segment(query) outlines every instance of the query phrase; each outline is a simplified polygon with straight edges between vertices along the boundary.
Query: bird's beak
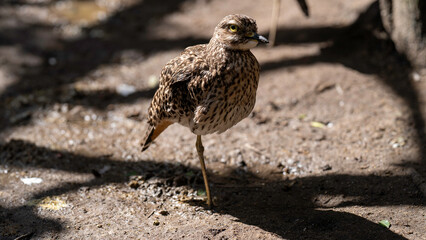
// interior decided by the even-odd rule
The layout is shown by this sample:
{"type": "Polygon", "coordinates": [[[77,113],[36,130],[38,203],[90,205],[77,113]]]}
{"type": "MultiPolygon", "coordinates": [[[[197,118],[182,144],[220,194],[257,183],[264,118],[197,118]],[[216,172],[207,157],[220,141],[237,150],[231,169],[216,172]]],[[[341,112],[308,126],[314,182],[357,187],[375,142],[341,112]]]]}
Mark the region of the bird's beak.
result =
{"type": "Polygon", "coordinates": [[[261,43],[269,43],[268,39],[263,36],[260,35],[256,33],[254,33],[254,35],[248,38],[250,38],[256,40],[261,43]]]}

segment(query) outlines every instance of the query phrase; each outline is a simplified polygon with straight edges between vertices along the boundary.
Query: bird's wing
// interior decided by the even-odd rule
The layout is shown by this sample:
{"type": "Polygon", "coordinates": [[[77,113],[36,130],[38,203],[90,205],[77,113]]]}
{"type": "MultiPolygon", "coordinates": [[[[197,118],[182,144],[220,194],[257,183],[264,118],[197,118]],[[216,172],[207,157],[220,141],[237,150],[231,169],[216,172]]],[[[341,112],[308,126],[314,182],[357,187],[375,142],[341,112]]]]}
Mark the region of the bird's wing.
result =
{"type": "Polygon", "coordinates": [[[205,63],[204,53],[206,45],[202,44],[186,48],[181,55],[173,59],[163,68],[160,79],[160,85],[170,86],[176,84],[182,83],[199,82],[198,79],[204,76],[204,72],[208,71],[208,66],[206,62],[205,63]]]}
{"type": "Polygon", "coordinates": [[[197,45],[195,46],[186,48],[182,54],[168,62],[164,67],[161,73],[160,78],[159,87],[154,96],[149,109],[148,122],[152,125],[160,124],[165,119],[174,119],[179,118],[183,114],[194,111],[195,106],[199,103],[204,96],[202,90],[207,87],[205,83],[208,75],[208,66],[203,55],[205,51],[205,45],[197,45]]]}

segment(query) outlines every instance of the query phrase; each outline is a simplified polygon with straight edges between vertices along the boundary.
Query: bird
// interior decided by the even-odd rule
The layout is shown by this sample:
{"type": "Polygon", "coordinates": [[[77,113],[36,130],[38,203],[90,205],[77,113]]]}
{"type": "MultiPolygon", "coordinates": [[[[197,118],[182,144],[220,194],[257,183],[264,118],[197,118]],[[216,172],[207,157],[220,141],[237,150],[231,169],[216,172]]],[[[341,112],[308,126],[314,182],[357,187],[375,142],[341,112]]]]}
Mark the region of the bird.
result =
{"type": "Polygon", "coordinates": [[[204,158],[204,147],[200,136],[216,133],[220,134],[232,127],[250,114],[254,107],[256,99],[256,92],[258,87],[260,66],[256,58],[250,50],[260,43],[268,43],[267,39],[257,33],[257,25],[255,20],[248,16],[240,14],[233,14],[224,17],[215,28],[213,35],[208,43],[188,47],[178,56],[167,63],[163,68],[160,75],[158,88],[153,97],[148,109],[147,128],[145,136],[141,143],[143,153],[157,137],[170,125],[176,123],[188,128],[196,135],[196,148],[201,167],[207,198],[207,204],[210,209],[212,202],[204,158]]]}

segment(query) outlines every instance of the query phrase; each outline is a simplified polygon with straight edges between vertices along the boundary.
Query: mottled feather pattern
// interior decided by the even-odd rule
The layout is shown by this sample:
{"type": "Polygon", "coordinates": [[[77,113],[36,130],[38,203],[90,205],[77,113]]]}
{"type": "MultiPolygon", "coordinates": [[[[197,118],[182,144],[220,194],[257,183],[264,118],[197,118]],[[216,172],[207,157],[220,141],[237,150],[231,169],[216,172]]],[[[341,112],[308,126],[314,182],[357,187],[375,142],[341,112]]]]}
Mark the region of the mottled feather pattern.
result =
{"type": "Polygon", "coordinates": [[[249,115],[255,104],[257,90],[259,78],[259,64],[254,55],[247,49],[241,50],[251,40],[244,36],[248,33],[257,31],[255,20],[243,15],[231,15],[224,18],[217,26],[213,36],[209,43],[188,47],[178,56],[165,65],[160,76],[159,87],[151,103],[148,113],[148,124],[154,128],[165,121],[180,124],[189,128],[194,134],[201,135],[224,132],[249,115]],[[228,24],[237,24],[242,31],[238,34],[230,34],[228,24]]]}

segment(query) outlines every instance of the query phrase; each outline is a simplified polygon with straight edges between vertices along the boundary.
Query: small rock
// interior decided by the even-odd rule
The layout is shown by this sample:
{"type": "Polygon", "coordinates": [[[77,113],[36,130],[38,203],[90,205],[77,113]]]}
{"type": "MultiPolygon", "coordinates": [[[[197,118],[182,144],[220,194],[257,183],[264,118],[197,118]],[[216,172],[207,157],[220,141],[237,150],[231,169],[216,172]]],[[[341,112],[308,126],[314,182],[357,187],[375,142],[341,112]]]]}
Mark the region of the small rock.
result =
{"type": "Polygon", "coordinates": [[[163,194],[163,190],[161,189],[159,189],[155,194],[156,197],[161,197],[163,194]]]}
{"type": "Polygon", "coordinates": [[[215,236],[222,232],[226,230],[227,229],[224,228],[220,229],[209,229],[208,231],[214,236],[215,236]]]}
{"type": "Polygon", "coordinates": [[[404,146],[406,144],[406,140],[402,137],[398,137],[398,138],[391,140],[390,145],[393,147],[391,148],[396,148],[404,146]]]}
{"type": "Polygon", "coordinates": [[[149,76],[148,81],[148,85],[152,88],[157,87],[159,83],[159,79],[154,75],[150,75],[152,76],[149,76]]]}
{"type": "Polygon", "coordinates": [[[40,178],[32,178],[24,177],[20,179],[25,185],[39,184],[40,183],[44,181],[40,178]]]}
{"type": "Polygon", "coordinates": [[[157,177],[152,177],[148,179],[148,177],[145,177],[149,180],[145,181],[150,185],[157,186],[157,187],[164,186],[165,184],[165,180],[161,178],[157,177]]]}
{"type": "Polygon", "coordinates": [[[321,168],[323,172],[324,171],[327,171],[332,170],[332,167],[328,164],[327,164],[321,168]]]}
{"type": "Polygon", "coordinates": [[[416,72],[413,72],[412,75],[412,79],[417,82],[420,81],[420,74],[416,72]]]}
{"type": "Polygon", "coordinates": [[[121,84],[117,86],[116,91],[118,94],[124,97],[126,97],[136,92],[136,88],[134,86],[126,84],[121,84]]]}
{"type": "Polygon", "coordinates": [[[159,226],[160,224],[161,223],[157,220],[156,219],[153,223],[154,226],[159,226]]]}
{"type": "Polygon", "coordinates": [[[87,186],[83,186],[79,188],[79,191],[84,192],[88,192],[90,189],[91,188],[87,186]]]}
{"type": "Polygon", "coordinates": [[[169,214],[169,212],[165,210],[162,210],[158,213],[160,214],[164,216],[170,215],[169,214]]]}
{"type": "Polygon", "coordinates": [[[318,83],[315,87],[315,91],[318,93],[322,93],[326,91],[330,90],[334,88],[336,84],[331,82],[322,82],[318,83]]]}
{"type": "Polygon", "coordinates": [[[136,189],[140,187],[140,183],[136,180],[131,180],[128,185],[130,188],[136,189]]]}
{"type": "Polygon", "coordinates": [[[315,134],[314,139],[316,141],[323,141],[327,139],[325,134],[321,133],[320,133],[316,135],[315,134]]]}

